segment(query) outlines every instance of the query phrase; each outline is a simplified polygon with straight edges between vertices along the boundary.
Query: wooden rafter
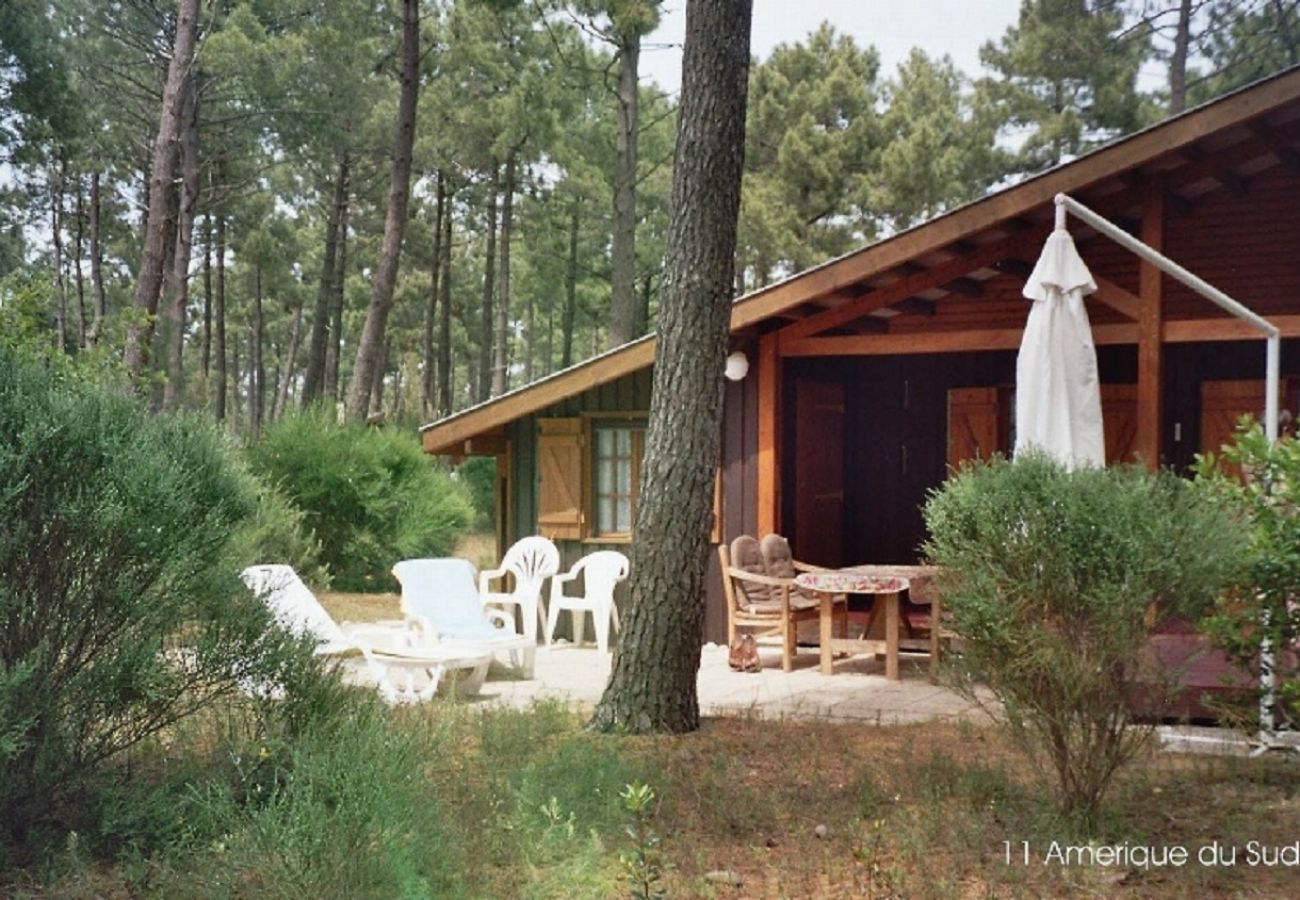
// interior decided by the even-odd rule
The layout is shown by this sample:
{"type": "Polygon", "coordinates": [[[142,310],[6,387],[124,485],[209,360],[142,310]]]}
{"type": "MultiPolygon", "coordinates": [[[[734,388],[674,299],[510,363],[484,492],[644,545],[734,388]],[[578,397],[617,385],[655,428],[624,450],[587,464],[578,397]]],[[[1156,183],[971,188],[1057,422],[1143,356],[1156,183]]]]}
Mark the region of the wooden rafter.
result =
{"type": "Polygon", "coordinates": [[[1294,174],[1300,175],[1300,153],[1291,142],[1282,138],[1277,131],[1261,120],[1250,124],[1251,129],[1254,133],[1280,162],[1294,174]]]}

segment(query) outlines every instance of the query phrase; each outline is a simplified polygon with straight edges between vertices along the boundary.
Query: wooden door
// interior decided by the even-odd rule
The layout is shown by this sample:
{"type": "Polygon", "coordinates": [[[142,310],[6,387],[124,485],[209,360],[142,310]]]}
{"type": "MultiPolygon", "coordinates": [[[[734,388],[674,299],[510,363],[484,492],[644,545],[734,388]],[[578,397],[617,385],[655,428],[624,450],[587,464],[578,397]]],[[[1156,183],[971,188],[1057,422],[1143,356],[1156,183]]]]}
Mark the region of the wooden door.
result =
{"type": "Polygon", "coordinates": [[[794,551],[797,558],[813,564],[831,567],[843,566],[845,402],[843,384],[837,381],[801,376],[796,382],[794,526],[794,551]]]}
{"type": "MultiPolygon", "coordinates": [[[[1229,381],[1206,381],[1201,383],[1200,448],[1201,453],[1212,452],[1219,456],[1223,445],[1233,443],[1238,423],[1243,416],[1249,414],[1262,423],[1264,414],[1266,382],[1262,380],[1233,380],[1229,381]]],[[[1285,398],[1290,395],[1288,379],[1282,379],[1279,388],[1279,408],[1285,408],[1285,398]]],[[[1240,474],[1237,467],[1224,467],[1234,475],[1240,474]]]]}
{"type": "Polygon", "coordinates": [[[1106,465],[1136,462],[1135,445],[1137,419],[1136,402],[1137,388],[1135,384],[1102,384],[1101,389],[1101,401],[1103,417],[1106,465]]]}
{"type": "Polygon", "coordinates": [[[1000,421],[999,389],[995,387],[985,388],[959,388],[948,391],[948,419],[947,460],[949,468],[953,470],[969,459],[988,458],[1001,450],[1010,449],[999,447],[1000,421]]]}

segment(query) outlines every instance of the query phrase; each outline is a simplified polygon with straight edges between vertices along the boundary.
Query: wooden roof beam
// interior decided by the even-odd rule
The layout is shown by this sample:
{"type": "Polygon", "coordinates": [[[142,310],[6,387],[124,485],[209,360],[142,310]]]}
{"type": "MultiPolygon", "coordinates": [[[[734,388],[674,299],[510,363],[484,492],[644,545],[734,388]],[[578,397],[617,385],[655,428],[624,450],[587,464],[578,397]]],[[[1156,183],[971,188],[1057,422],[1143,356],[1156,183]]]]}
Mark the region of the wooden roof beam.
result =
{"type": "Polygon", "coordinates": [[[926,316],[935,316],[937,309],[937,302],[919,297],[909,297],[895,304],[890,308],[902,314],[908,314],[926,316]]]}
{"type": "Polygon", "coordinates": [[[941,285],[942,289],[969,297],[981,297],[984,293],[984,287],[982,282],[976,279],[968,277],[961,277],[941,285]]]}
{"type": "Polygon", "coordinates": [[[1263,143],[1274,156],[1293,174],[1300,175],[1300,154],[1290,141],[1283,139],[1276,130],[1263,121],[1257,121],[1250,124],[1251,130],[1263,143]]]}

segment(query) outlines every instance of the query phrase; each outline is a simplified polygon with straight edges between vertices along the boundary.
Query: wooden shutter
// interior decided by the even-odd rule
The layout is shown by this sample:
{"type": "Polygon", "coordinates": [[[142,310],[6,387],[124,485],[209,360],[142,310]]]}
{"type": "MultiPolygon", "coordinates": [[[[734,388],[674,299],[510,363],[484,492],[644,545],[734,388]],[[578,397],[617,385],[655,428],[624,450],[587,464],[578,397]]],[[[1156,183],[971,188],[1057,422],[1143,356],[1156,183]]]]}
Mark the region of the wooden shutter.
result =
{"type": "Polygon", "coordinates": [[[582,507],[582,483],[583,459],[585,444],[582,418],[567,418],[543,419],[539,421],[538,452],[538,532],[551,540],[572,540],[582,538],[585,519],[582,507]]]}
{"type": "Polygon", "coordinates": [[[963,388],[953,389],[948,392],[948,434],[947,461],[950,468],[957,468],[964,461],[975,458],[987,458],[1002,449],[999,445],[999,391],[997,387],[985,388],[963,388]]]}
{"type": "Polygon", "coordinates": [[[1137,417],[1136,396],[1137,389],[1135,384],[1104,384],[1100,387],[1105,439],[1105,457],[1107,465],[1134,462],[1137,417]]]}

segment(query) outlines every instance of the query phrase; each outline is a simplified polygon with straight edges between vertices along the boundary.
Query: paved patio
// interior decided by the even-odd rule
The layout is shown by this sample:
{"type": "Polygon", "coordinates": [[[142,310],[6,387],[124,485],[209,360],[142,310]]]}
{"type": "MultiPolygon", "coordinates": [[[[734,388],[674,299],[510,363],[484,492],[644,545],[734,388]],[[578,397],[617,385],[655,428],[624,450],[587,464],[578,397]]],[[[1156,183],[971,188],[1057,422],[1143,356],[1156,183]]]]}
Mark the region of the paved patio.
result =
{"type": "MultiPolygon", "coordinates": [[[[819,673],[817,648],[801,649],[792,672],[782,673],[777,650],[762,648],[763,671],[757,673],[739,673],[729,669],[727,647],[707,644],[703,649],[699,679],[699,698],[703,715],[739,715],[772,718],[810,718],[890,724],[959,719],[986,720],[985,712],[952,692],[927,680],[928,662],[903,658],[901,681],[888,681],[884,676],[884,661],[864,656],[837,660],[833,676],[819,673]]],[[[538,699],[556,699],[582,706],[595,705],[609,677],[610,657],[591,648],[560,644],[537,649],[535,679],[522,680],[495,664],[478,700],[523,707],[538,699]]]]}

